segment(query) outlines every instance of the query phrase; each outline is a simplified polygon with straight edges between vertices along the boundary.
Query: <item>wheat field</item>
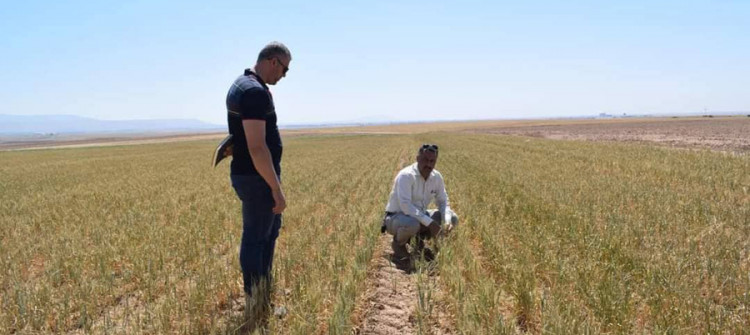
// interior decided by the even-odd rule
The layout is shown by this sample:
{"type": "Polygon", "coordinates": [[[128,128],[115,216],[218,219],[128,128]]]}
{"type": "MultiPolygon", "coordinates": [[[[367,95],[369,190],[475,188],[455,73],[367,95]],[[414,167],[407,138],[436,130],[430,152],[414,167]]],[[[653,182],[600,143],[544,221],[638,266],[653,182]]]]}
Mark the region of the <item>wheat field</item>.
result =
{"type": "MultiPolygon", "coordinates": [[[[431,280],[434,286],[420,286],[418,321],[433,318],[434,306],[442,306],[458,334],[702,333],[746,334],[750,321],[750,157],[699,150],[676,150],[639,144],[577,142],[443,131],[417,134],[348,135],[326,134],[286,138],[281,174],[288,202],[274,262],[274,304],[287,307],[288,315],[270,320],[271,331],[280,334],[349,334],[357,327],[359,306],[368,287],[368,268],[378,247],[380,222],[395,171],[413,162],[419,143],[428,142],[440,144],[440,157],[436,168],[444,174],[452,206],[462,219],[459,228],[443,240],[431,273],[416,273],[418,281],[431,280]]],[[[243,294],[237,253],[241,229],[240,205],[229,184],[227,162],[212,170],[209,163],[215,141],[198,140],[184,142],[51,150],[0,152],[0,334],[68,333],[73,334],[213,334],[236,333],[242,323],[237,305],[243,294]]]]}

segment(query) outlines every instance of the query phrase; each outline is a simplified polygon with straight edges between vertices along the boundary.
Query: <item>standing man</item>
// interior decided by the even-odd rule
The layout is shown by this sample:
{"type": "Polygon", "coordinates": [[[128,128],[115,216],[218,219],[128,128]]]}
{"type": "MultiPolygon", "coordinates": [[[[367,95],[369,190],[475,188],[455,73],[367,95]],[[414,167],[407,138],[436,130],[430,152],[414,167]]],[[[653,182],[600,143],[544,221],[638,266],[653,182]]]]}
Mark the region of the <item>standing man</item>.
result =
{"type": "Polygon", "coordinates": [[[266,320],[269,313],[270,293],[272,263],[276,239],[281,225],[281,214],[287,206],[282,188],[280,163],[282,154],[282,145],[272,96],[267,85],[274,85],[286,75],[292,57],[287,47],[280,42],[271,42],[260,51],[255,66],[245,70],[243,74],[237,78],[229,89],[226,100],[229,133],[233,136],[233,159],[231,163],[231,183],[242,203],[243,230],[239,257],[243,276],[246,299],[245,315],[247,328],[251,331],[266,320]]]}
{"type": "Polygon", "coordinates": [[[443,178],[439,171],[434,169],[438,156],[438,146],[433,144],[424,144],[419,149],[416,158],[417,162],[401,170],[396,176],[386,209],[386,215],[383,223],[384,227],[392,236],[393,260],[396,265],[402,268],[410,268],[410,257],[406,245],[412,237],[417,237],[416,245],[419,250],[423,247],[423,239],[435,237],[440,233],[443,224],[450,222],[446,228],[450,229],[458,223],[458,217],[450,208],[443,178]],[[427,210],[427,208],[435,200],[438,210],[427,210]]]}

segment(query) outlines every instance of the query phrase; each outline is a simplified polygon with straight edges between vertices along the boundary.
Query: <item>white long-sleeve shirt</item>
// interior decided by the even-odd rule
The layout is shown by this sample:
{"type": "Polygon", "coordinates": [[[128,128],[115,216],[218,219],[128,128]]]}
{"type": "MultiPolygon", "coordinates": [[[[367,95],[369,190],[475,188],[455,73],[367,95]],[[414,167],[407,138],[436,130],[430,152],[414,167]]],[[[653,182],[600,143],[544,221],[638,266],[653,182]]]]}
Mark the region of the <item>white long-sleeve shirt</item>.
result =
{"type": "Polygon", "coordinates": [[[448,197],[445,188],[443,177],[437,170],[433,169],[426,181],[422,176],[417,167],[417,162],[400,170],[394,181],[393,187],[386,208],[386,212],[402,213],[415,218],[420,221],[423,225],[427,226],[432,222],[432,218],[428,215],[426,211],[431,202],[435,202],[441,214],[446,217],[443,222],[450,223],[450,210],[448,197]]]}

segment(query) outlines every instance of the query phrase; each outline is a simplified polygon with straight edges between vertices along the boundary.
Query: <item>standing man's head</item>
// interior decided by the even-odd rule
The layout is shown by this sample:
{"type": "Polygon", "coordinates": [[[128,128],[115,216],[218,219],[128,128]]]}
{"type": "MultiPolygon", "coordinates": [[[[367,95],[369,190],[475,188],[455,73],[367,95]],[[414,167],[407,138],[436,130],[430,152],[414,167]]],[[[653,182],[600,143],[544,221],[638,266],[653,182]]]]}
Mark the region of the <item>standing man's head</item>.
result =
{"type": "Polygon", "coordinates": [[[282,78],[286,75],[292,58],[289,50],[284,44],[274,41],[265,46],[259,53],[255,67],[255,73],[267,84],[274,85],[282,78]]]}
{"type": "Polygon", "coordinates": [[[436,164],[438,156],[438,146],[434,144],[423,144],[420,148],[416,157],[418,170],[423,178],[427,179],[434,168],[436,164]]]}

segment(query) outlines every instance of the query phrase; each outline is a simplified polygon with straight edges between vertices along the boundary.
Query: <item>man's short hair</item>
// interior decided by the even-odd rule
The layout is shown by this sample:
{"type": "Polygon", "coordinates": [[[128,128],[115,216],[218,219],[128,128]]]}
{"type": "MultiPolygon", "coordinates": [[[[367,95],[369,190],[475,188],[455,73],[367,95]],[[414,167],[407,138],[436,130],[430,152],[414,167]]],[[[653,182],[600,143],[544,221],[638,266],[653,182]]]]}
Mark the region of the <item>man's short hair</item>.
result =
{"type": "Polygon", "coordinates": [[[424,145],[420,146],[418,153],[421,154],[426,151],[430,151],[436,154],[438,154],[438,146],[435,144],[422,144],[424,145]]]}
{"type": "Polygon", "coordinates": [[[258,56],[257,63],[265,59],[271,59],[277,57],[283,56],[288,57],[291,61],[291,54],[288,48],[281,42],[274,41],[267,44],[260,52],[258,56]]]}

